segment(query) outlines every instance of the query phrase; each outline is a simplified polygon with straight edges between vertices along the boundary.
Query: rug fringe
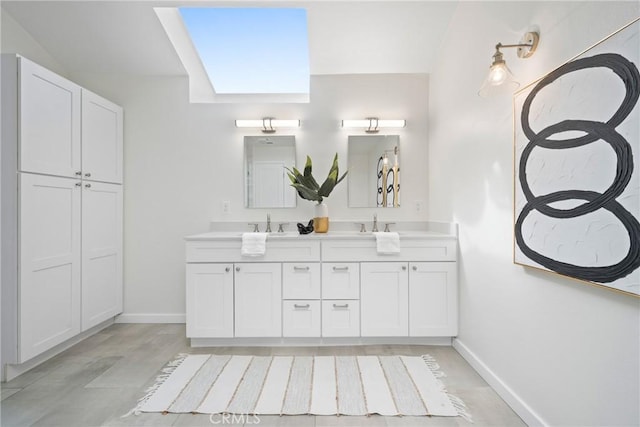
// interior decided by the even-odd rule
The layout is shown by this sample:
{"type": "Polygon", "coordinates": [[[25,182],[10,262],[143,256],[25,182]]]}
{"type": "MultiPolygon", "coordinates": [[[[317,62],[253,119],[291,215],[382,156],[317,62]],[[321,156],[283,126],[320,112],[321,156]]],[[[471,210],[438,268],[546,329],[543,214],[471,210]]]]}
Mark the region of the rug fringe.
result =
{"type": "Polygon", "coordinates": [[[440,370],[440,366],[436,361],[436,359],[429,355],[422,355],[422,358],[433,374],[436,378],[442,378],[446,377],[446,374],[442,371],[440,370]]]}
{"type": "Polygon", "coordinates": [[[460,417],[471,423],[473,423],[471,415],[468,411],[466,405],[462,399],[448,392],[444,384],[440,379],[446,377],[446,375],[441,369],[435,358],[427,354],[422,356],[422,359],[433,374],[441,391],[445,393],[460,417]]]}
{"type": "Polygon", "coordinates": [[[147,388],[143,397],[138,400],[136,406],[121,417],[122,419],[131,415],[138,415],[141,413],[140,408],[146,403],[173,372],[189,355],[188,353],[179,353],[177,358],[167,363],[164,368],[161,369],[162,374],[157,376],[156,377],[153,385],[147,388]]]}
{"type": "Polygon", "coordinates": [[[473,423],[473,421],[470,413],[469,413],[466,405],[462,399],[456,396],[449,393],[445,393],[451,401],[459,416],[471,423],[473,423]]]}

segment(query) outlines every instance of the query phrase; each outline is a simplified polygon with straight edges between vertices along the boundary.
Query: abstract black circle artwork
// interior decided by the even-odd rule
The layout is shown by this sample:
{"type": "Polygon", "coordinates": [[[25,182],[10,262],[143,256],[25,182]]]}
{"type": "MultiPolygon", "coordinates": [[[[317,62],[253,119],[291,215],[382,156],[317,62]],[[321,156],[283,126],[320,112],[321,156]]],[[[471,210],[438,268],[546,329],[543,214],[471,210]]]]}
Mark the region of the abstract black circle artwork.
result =
{"type": "Polygon", "coordinates": [[[514,99],[515,144],[514,263],[547,270],[640,297],[640,175],[638,160],[640,156],[640,73],[638,69],[640,46],[639,28],[640,20],[636,20],[597,45],[515,94],[514,99]]]}

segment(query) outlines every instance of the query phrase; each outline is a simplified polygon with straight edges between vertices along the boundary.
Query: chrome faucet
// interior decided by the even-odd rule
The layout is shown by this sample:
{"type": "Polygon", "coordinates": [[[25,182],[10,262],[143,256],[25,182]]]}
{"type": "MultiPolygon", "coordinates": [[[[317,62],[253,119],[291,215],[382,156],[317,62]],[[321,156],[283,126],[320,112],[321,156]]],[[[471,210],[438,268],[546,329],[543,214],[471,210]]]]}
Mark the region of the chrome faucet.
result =
{"type": "Polygon", "coordinates": [[[271,227],[271,220],[270,215],[271,214],[267,213],[267,219],[266,228],[265,232],[269,233],[272,232],[271,227]]]}
{"type": "Polygon", "coordinates": [[[377,225],[377,215],[378,214],[374,213],[372,229],[372,232],[377,232],[379,231],[377,225]]]}

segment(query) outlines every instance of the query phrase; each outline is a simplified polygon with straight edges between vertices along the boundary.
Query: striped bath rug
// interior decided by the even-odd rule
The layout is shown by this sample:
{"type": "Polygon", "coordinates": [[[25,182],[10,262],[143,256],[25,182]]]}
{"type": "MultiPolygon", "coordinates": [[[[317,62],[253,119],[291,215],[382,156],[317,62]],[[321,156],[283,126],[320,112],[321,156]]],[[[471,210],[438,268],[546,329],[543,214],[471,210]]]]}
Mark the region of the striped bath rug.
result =
{"type": "Polygon", "coordinates": [[[178,413],[282,415],[361,415],[377,414],[387,416],[405,415],[416,416],[461,416],[470,419],[462,401],[446,392],[439,378],[444,376],[435,360],[427,355],[419,357],[401,356],[241,356],[198,354],[181,356],[169,364],[132,413],[149,412],[178,413]]]}

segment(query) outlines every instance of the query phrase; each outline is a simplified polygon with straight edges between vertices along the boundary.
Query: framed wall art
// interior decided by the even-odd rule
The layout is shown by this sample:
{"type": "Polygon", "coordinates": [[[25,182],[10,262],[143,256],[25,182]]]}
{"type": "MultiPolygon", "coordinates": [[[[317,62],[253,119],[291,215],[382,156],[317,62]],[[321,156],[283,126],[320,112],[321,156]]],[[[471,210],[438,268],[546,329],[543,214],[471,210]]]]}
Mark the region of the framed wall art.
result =
{"type": "Polygon", "coordinates": [[[640,22],[639,18],[535,82],[514,93],[514,263],[545,270],[638,297],[640,293],[640,158],[640,75],[638,68],[640,53],[640,22]]]}

